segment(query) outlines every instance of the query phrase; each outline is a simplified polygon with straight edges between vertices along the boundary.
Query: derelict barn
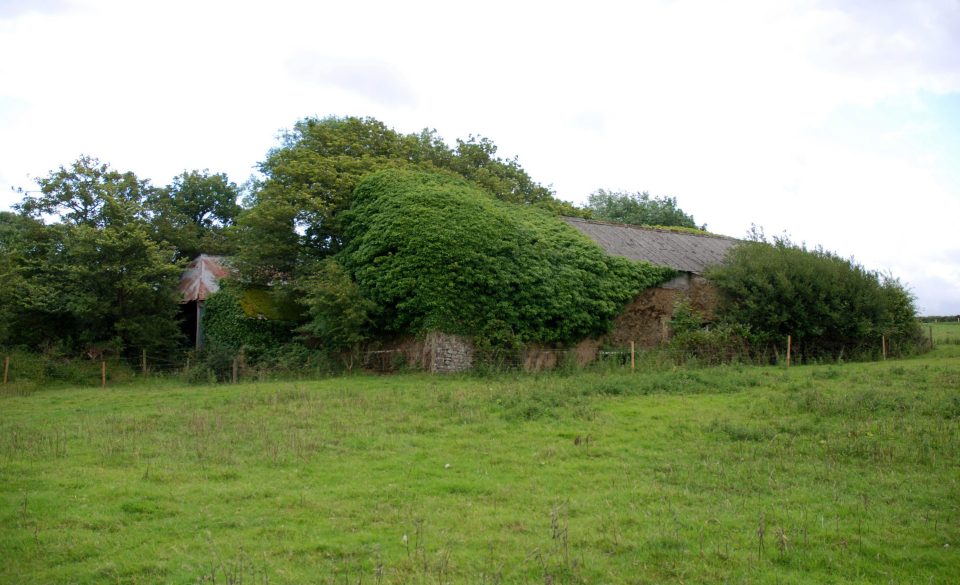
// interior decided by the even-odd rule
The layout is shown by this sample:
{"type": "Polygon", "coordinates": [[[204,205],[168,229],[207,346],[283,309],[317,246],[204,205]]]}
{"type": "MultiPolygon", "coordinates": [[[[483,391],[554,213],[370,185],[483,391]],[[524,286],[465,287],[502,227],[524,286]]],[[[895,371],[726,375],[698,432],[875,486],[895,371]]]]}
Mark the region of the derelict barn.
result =
{"type": "MultiPolygon", "coordinates": [[[[584,339],[570,350],[577,364],[584,365],[596,360],[603,346],[627,346],[633,341],[640,347],[654,347],[668,340],[670,335],[669,325],[677,300],[688,296],[693,308],[702,314],[708,322],[712,320],[719,300],[717,290],[704,276],[707,268],[723,261],[729,250],[740,241],[728,237],[573,218],[563,218],[567,223],[587,236],[610,254],[672,268],[678,272],[677,277],[641,292],[614,321],[611,331],[599,339],[584,339]]],[[[434,372],[454,372],[470,369],[473,364],[472,340],[464,336],[432,333],[422,340],[408,339],[386,344],[382,350],[373,353],[385,361],[397,353],[404,354],[405,363],[434,372]]],[[[524,351],[519,366],[528,371],[537,371],[556,367],[559,353],[552,348],[531,346],[524,351]]],[[[389,365],[381,364],[379,369],[389,369],[389,365]]]]}
{"type": "Polygon", "coordinates": [[[202,317],[204,304],[207,299],[219,290],[219,280],[230,275],[230,269],[226,266],[224,257],[201,254],[187,265],[181,277],[178,287],[185,331],[195,348],[199,349],[203,344],[202,317]]]}
{"type": "MultiPolygon", "coordinates": [[[[641,292],[615,320],[611,331],[600,339],[583,340],[575,349],[577,363],[585,364],[595,360],[603,345],[624,346],[634,342],[640,347],[653,347],[670,339],[669,324],[677,301],[685,296],[690,299],[692,307],[711,321],[719,299],[715,289],[703,275],[708,267],[721,262],[738,240],[728,237],[573,218],[562,219],[602,247],[607,253],[674,269],[679,274],[669,281],[641,292]]],[[[422,339],[406,339],[386,341],[381,350],[369,352],[388,362],[397,354],[403,354],[405,363],[435,372],[464,371],[473,366],[473,344],[468,337],[432,332],[422,339]]],[[[186,267],[178,287],[182,305],[186,332],[197,349],[203,345],[202,317],[204,301],[219,290],[219,280],[231,274],[223,256],[200,255],[186,267]]],[[[556,365],[557,353],[549,348],[530,347],[523,356],[523,368],[530,370],[548,369],[556,365]]],[[[274,316],[256,314],[256,318],[281,318],[274,316]]],[[[380,369],[389,369],[389,365],[381,365],[380,369]]]]}
{"type": "Polygon", "coordinates": [[[692,307],[703,314],[708,322],[712,320],[717,306],[718,298],[716,290],[704,276],[705,271],[711,266],[722,262],[730,249],[738,243],[736,239],[720,236],[565,217],[565,221],[598,244],[609,254],[672,268],[680,273],[674,278],[658,286],[645,290],[632,301],[615,321],[606,341],[612,345],[626,345],[633,341],[640,347],[652,347],[667,340],[669,336],[668,326],[676,302],[683,296],[689,297],[692,307]]]}

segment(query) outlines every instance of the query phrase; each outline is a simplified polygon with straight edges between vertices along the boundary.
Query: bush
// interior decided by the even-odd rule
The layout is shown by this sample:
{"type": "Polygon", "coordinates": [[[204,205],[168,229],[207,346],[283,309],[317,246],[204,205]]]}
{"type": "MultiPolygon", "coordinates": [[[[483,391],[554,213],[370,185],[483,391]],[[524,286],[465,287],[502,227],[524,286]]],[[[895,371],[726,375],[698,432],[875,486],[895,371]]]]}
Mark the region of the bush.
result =
{"type": "Polygon", "coordinates": [[[711,365],[750,360],[749,328],[740,324],[722,323],[707,329],[691,330],[675,334],[671,339],[669,347],[674,351],[674,357],[682,360],[694,359],[701,363],[711,365]]]}
{"type": "Polygon", "coordinates": [[[560,343],[604,333],[626,302],[642,290],[671,276],[673,271],[607,255],[600,247],[555,216],[538,208],[499,201],[465,180],[444,174],[389,170],[369,175],[357,188],[352,209],[341,215],[347,244],[337,258],[357,284],[360,295],[376,304],[371,316],[377,328],[387,332],[416,333],[432,330],[471,335],[491,341],[498,346],[512,346],[519,342],[560,343]]]}
{"type": "Polygon", "coordinates": [[[301,303],[307,307],[309,318],[298,330],[308,342],[325,348],[330,356],[340,353],[350,370],[359,357],[361,344],[368,339],[371,328],[370,313],[376,308],[374,304],[360,294],[358,287],[335,259],[329,258],[315,264],[310,274],[299,280],[297,287],[303,295],[301,303]]]}
{"type": "Polygon", "coordinates": [[[670,323],[672,334],[668,348],[674,360],[686,361],[690,359],[709,365],[750,360],[751,332],[749,327],[741,324],[721,323],[711,327],[704,327],[704,316],[694,309],[688,297],[681,297],[676,303],[670,323]]]}
{"type": "Polygon", "coordinates": [[[730,252],[725,262],[709,271],[708,275],[721,292],[720,316],[726,322],[749,326],[756,340],[762,343],[777,343],[791,335],[796,349],[803,358],[854,356],[877,346],[884,335],[899,352],[908,352],[918,347],[922,340],[912,296],[898,280],[869,270],[853,262],[821,249],[810,250],[778,238],[772,245],[765,242],[749,242],[739,245],[730,252]]]}
{"type": "MultiPolygon", "coordinates": [[[[101,363],[99,359],[77,358],[64,353],[55,347],[41,353],[19,350],[0,352],[0,365],[4,356],[10,358],[8,377],[11,384],[30,382],[39,386],[45,385],[60,384],[83,386],[99,386],[101,382],[101,363]]],[[[106,358],[107,364],[108,385],[128,381],[134,378],[134,373],[129,364],[124,360],[115,356],[106,358]]]]}

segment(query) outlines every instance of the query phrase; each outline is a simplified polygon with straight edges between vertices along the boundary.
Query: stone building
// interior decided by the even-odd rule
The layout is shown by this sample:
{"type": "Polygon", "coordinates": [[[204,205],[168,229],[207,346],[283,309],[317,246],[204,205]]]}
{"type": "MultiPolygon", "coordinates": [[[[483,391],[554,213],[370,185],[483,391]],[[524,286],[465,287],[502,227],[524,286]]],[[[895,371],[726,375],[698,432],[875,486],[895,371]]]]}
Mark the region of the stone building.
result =
{"type": "Polygon", "coordinates": [[[613,328],[603,341],[611,345],[626,345],[633,341],[640,347],[653,347],[666,340],[669,335],[668,325],[676,302],[683,296],[689,297],[693,308],[704,315],[708,322],[713,319],[718,300],[717,291],[703,275],[709,266],[722,262],[728,252],[739,240],[727,237],[676,230],[622,224],[566,217],[565,221],[602,247],[607,253],[674,269],[679,274],[669,281],[644,291],[634,299],[614,322],[613,328]]]}

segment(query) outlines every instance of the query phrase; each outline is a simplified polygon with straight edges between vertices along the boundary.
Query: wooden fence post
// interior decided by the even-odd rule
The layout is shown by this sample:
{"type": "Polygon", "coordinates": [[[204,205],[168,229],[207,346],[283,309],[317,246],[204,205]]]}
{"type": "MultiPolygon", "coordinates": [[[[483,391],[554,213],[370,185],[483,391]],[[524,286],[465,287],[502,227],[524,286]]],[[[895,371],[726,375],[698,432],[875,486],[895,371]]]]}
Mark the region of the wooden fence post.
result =
{"type": "Polygon", "coordinates": [[[882,340],[882,356],[883,360],[887,360],[887,347],[885,335],[882,335],[881,342],[882,340]]]}
{"type": "Polygon", "coordinates": [[[106,387],[106,364],[105,360],[101,360],[101,387],[104,388],[106,387]]]}
{"type": "Polygon", "coordinates": [[[141,358],[141,367],[142,374],[145,378],[147,374],[147,354],[145,349],[142,349],[141,358]]]}
{"type": "Polygon", "coordinates": [[[635,342],[631,340],[630,344],[631,360],[631,372],[635,372],[635,342]]]}
{"type": "Polygon", "coordinates": [[[190,366],[190,358],[188,355],[186,358],[186,363],[184,373],[185,375],[189,376],[190,366]]]}
{"type": "Polygon", "coordinates": [[[792,339],[791,335],[788,335],[787,340],[786,363],[786,367],[789,368],[791,363],[791,359],[792,339]]]}
{"type": "Polygon", "coordinates": [[[235,384],[237,383],[238,375],[238,357],[234,357],[232,365],[232,383],[235,384]]]}
{"type": "Polygon", "coordinates": [[[934,347],[933,333],[932,329],[932,325],[930,325],[929,328],[929,338],[930,348],[933,349],[934,347]]]}
{"type": "Polygon", "coordinates": [[[6,356],[4,359],[3,383],[4,386],[8,383],[9,365],[10,361],[10,357],[6,356]]]}

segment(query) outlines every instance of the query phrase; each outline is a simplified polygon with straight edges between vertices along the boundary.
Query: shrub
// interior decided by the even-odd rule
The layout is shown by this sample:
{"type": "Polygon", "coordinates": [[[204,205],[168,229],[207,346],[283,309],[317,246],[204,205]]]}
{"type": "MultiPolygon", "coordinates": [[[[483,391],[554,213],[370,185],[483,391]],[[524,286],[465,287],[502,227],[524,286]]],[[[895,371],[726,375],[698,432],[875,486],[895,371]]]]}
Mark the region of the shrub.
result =
{"type": "Polygon", "coordinates": [[[477,336],[504,347],[523,342],[559,343],[605,332],[614,316],[640,291],[671,276],[673,271],[607,255],[600,247],[555,216],[538,208],[499,201],[465,180],[445,174],[390,170],[369,175],[357,188],[352,209],[341,216],[347,243],[337,258],[356,282],[361,295],[376,304],[371,314],[376,327],[389,332],[416,333],[433,330],[477,336]]]}
{"type": "MultiPolygon", "coordinates": [[[[99,386],[101,382],[101,364],[100,359],[77,358],[55,345],[40,353],[18,349],[0,352],[0,364],[4,356],[10,358],[8,377],[10,383],[27,382],[39,385],[62,384],[81,386],[99,386]]],[[[107,366],[108,384],[122,383],[133,379],[134,373],[129,364],[122,358],[113,355],[106,358],[107,366]]]]}
{"type": "Polygon", "coordinates": [[[351,369],[359,357],[361,343],[369,338],[371,320],[370,315],[376,305],[361,295],[358,287],[335,259],[329,258],[315,264],[310,274],[299,280],[297,287],[303,295],[301,303],[308,308],[309,320],[297,330],[309,341],[325,348],[330,356],[338,353],[343,357],[347,368],[351,369]]]}
{"type": "Polygon", "coordinates": [[[676,304],[669,324],[673,334],[669,343],[669,349],[674,359],[684,361],[691,359],[707,364],[717,364],[750,359],[750,327],[741,324],[723,323],[710,327],[704,327],[704,316],[694,309],[688,297],[681,297],[676,304]]]}
{"type": "Polygon", "coordinates": [[[772,245],[765,242],[746,242],[733,249],[724,263],[712,269],[708,274],[721,292],[720,316],[727,322],[748,325],[760,342],[777,342],[791,334],[795,346],[803,357],[854,355],[879,345],[881,336],[886,336],[899,351],[908,351],[922,341],[912,296],[900,282],[890,276],[867,270],[860,265],[819,248],[812,250],[791,243],[785,239],[776,239],[772,245]]]}

